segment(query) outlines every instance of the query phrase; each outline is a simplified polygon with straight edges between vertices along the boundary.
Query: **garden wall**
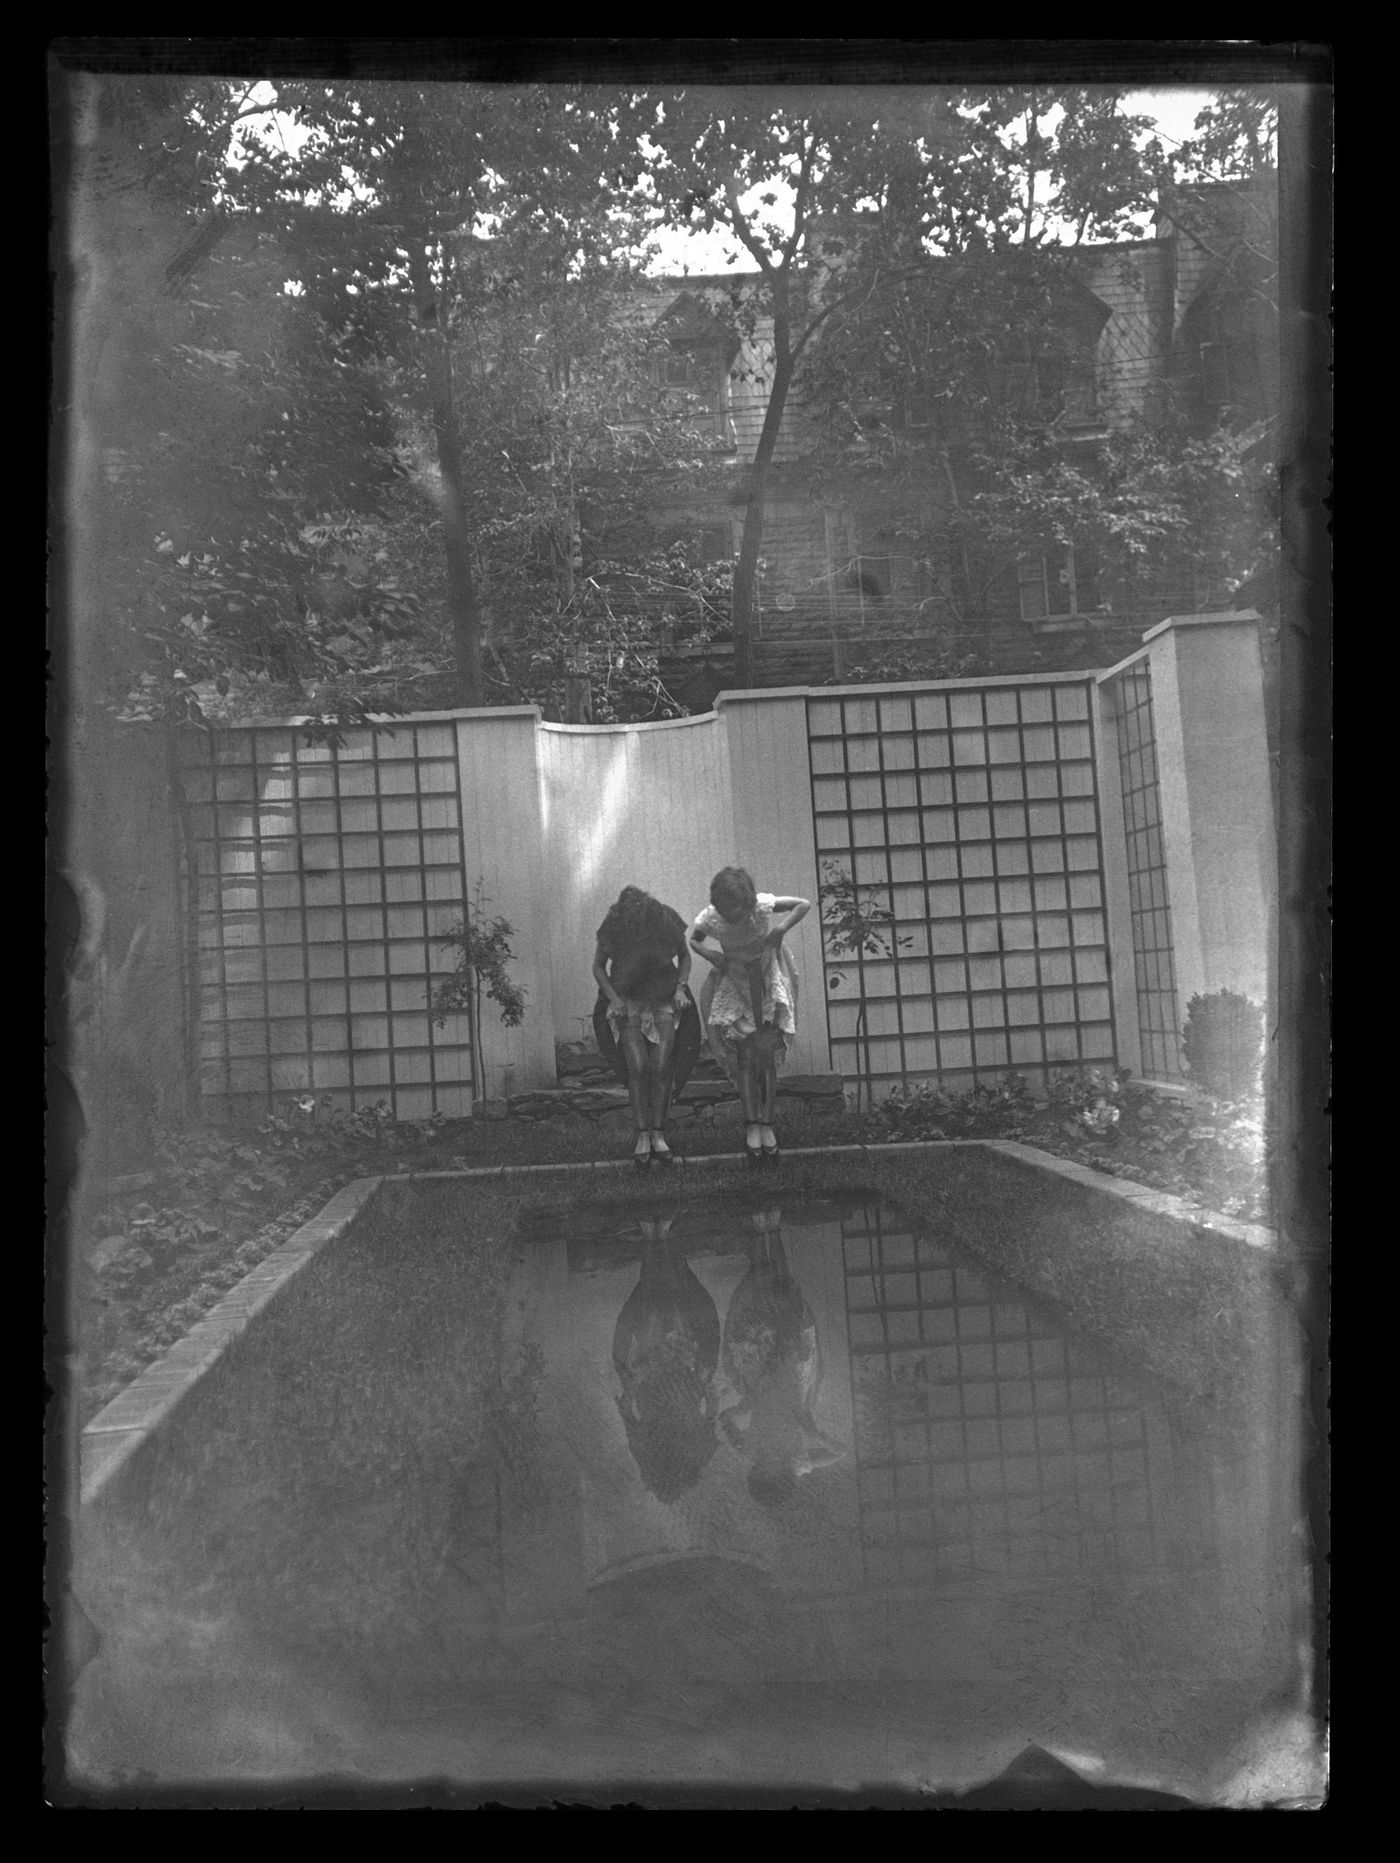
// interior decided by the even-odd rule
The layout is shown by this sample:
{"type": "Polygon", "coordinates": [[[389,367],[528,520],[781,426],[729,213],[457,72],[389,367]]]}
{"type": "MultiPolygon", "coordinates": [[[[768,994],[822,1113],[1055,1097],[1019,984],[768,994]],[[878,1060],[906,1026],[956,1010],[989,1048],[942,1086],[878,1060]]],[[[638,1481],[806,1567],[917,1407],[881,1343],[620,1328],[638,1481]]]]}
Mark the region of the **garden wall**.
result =
{"type": "Polygon", "coordinates": [[[1251,613],[1178,617],[1148,631],[1142,651],[1096,678],[1103,739],[1102,780],[1108,811],[1120,825],[1112,850],[1124,975],[1133,988],[1120,994],[1121,1047],[1126,1064],[1145,1077],[1171,1080],[1181,1076],[1179,1034],[1191,997],[1228,989],[1266,1006],[1275,1001],[1277,918],[1277,842],[1258,616],[1251,613]]]}
{"type": "Polygon", "coordinates": [[[876,1089],[929,1076],[958,1087],[1004,1074],[1113,1063],[1169,1079],[1180,1069],[1176,1034],[1190,993],[1232,987],[1261,1000],[1271,978],[1273,828],[1255,618],[1210,616],[1165,624],[1120,668],[975,680],[725,694],[706,716],[658,724],[596,727],[543,724],[534,708],[421,716],[346,732],[340,746],[313,745],[289,722],[190,736],[180,748],[202,1091],[207,1102],[248,1112],[309,1092],[358,1106],[385,1100],[400,1118],[466,1114],[473,1100],[554,1082],[556,1042],[585,1034],[596,991],[590,973],[594,931],[623,884],[641,884],[691,917],[705,902],[712,872],[731,861],[749,867],[761,888],[818,899],[823,878],[849,877],[875,912],[870,938],[843,952],[823,949],[819,908],[792,934],[803,994],[792,1070],[865,1077],[876,1089]],[[479,886],[486,916],[506,918],[528,1010],[518,1030],[484,1015],[485,1081],[475,1083],[465,1017],[434,1026],[428,1001],[455,961],[441,941],[479,886]]]}
{"type": "Polygon", "coordinates": [[[51,830],[60,861],[51,898],[50,934],[64,974],[67,1037],[54,1056],[72,1090],[91,1159],[113,1170],[142,1153],[155,1126],[175,1122],[199,1097],[186,1032],[193,1018],[180,881],[179,821],[170,740],[160,730],[124,731],[93,711],[79,720],[70,741],[68,764],[55,785],[51,830]]]}

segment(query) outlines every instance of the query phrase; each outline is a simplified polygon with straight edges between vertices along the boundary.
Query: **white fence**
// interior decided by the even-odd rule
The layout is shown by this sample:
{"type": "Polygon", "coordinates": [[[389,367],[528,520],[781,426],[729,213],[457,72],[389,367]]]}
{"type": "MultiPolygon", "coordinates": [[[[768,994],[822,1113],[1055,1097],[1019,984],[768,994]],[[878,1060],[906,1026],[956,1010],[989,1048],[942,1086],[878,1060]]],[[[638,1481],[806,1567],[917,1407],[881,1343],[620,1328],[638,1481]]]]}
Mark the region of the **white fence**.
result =
{"type": "Polygon", "coordinates": [[[387,1100],[398,1117],[468,1113],[473,1099],[554,1082],[556,1042],[585,1034],[595,995],[590,968],[595,929],[624,884],[638,884],[692,917],[720,865],[746,865],[762,890],[800,893],[818,904],[792,937],[803,993],[792,1071],[862,1073],[878,1084],[933,1075],[960,1084],[1002,1073],[1118,1061],[1138,1073],[1174,1072],[1175,1019],[1195,991],[1230,988],[1266,1001],[1272,980],[1273,824],[1255,617],[1180,618],[1152,631],[1142,655],[1109,672],[722,695],[713,714],[652,726],[578,727],[544,724],[533,708],[423,716],[348,732],[341,748],[313,747],[287,722],[191,738],[183,753],[203,1091],[209,1100],[247,1109],[311,1091],[351,1107],[387,1100]],[[455,959],[440,941],[481,884],[487,916],[507,919],[527,1014],[515,1030],[484,1014],[485,1081],[474,1082],[465,1019],[433,1025],[430,996],[455,959]],[[819,886],[832,861],[892,912],[887,950],[838,960],[823,950],[819,886]],[[1143,718],[1152,722],[1155,841],[1143,839],[1143,718]]]}

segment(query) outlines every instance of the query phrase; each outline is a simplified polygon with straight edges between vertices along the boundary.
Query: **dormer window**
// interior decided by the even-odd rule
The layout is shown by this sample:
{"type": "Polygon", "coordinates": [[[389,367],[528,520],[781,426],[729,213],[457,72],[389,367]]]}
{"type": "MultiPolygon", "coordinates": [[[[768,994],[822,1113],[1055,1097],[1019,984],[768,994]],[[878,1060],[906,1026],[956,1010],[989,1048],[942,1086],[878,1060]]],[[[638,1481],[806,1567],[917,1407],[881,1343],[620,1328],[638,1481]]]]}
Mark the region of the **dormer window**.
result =
{"type": "Polygon", "coordinates": [[[1058,419],[1066,426],[1093,426],[1098,418],[1097,376],[1095,348],[1080,342],[1071,347],[1066,355],[1059,359],[1054,388],[1058,419]]]}
{"type": "Polygon", "coordinates": [[[684,411],[702,431],[727,449],[735,445],[729,412],[728,367],[724,351],[713,344],[688,340],[670,342],[659,361],[660,384],[666,391],[673,391],[678,411],[684,411]]]}
{"type": "Polygon", "coordinates": [[[1032,355],[1027,365],[1025,412],[1050,424],[1073,426],[1093,425],[1097,417],[1097,392],[1095,348],[1082,333],[1072,331],[1064,334],[1061,346],[1032,355]]]}
{"type": "Polygon", "coordinates": [[[665,386],[686,389],[698,398],[713,401],[717,384],[716,355],[698,344],[678,342],[671,344],[662,360],[662,381],[665,386]]]}
{"type": "Polygon", "coordinates": [[[1042,555],[1023,559],[1017,567],[1021,618],[1031,624],[1102,614],[1105,610],[1100,591],[1098,566],[1094,553],[1083,547],[1064,546],[1042,555]]]}
{"type": "Polygon", "coordinates": [[[1248,304],[1234,296],[1214,298],[1201,318],[1202,333],[1199,342],[1201,392],[1206,410],[1230,413],[1245,419],[1255,414],[1264,402],[1261,363],[1262,346],[1257,320],[1248,304]]]}
{"type": "Polygon", "coordinates": [[[1093,427],[1099,424],[1097,355],[1099,342],[1110,313],[1107,306],[1089,291],[1076,288],[1058,303],[1053,320],[1039,340],[1027,335],[1016,345],[1000,371],[1000,389],[1011,408],[1030,421],[1066,429],[1093,427]]]}
{"type": "Polygon", "coordinates": [[[683,412],[722,450],[731,451],[736,445],[730,410],[729,370],[738,351],[738,342],[698,296],[687,292],[678,297],[658,323],[658,334],[665,339],[655,365],[657,381],[678,411],[683,412]]]}

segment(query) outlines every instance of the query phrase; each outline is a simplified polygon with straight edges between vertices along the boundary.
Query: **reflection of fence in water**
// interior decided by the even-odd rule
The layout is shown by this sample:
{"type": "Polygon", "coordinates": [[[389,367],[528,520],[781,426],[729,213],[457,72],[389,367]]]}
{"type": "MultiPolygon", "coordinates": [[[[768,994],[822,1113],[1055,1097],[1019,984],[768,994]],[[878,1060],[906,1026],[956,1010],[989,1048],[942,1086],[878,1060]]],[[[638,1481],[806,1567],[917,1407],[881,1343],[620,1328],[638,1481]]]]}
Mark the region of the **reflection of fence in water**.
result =
{"type": "Polygon", "coordinates": [[[1087,1348],[1067,1338],[927,1238],[891,1228],[876,1210],[848,1218],[843,1225],[861,1537],[867,1578],[892,1582],[926,1579],[969,1569],[1027,1572],[1146,1568],[1158,1556],[1149,1475],[1147,1422],[1141,1400],[1094,1362],[1087,1348]]]}

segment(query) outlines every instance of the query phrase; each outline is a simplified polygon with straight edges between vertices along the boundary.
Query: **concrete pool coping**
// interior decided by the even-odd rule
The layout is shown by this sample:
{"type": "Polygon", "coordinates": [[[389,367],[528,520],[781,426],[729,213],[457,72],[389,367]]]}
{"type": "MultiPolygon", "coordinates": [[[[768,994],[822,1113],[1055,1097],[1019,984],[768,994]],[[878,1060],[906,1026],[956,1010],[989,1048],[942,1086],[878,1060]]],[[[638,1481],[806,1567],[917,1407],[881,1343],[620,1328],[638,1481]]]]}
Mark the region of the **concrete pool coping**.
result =
{"type": "Polygon", "coordinates": [[[344,1233],[378,1190],[381,1177],[356,1179],[336,1193],[321,1210],[247,1274],[168,1351],[148,1367],[90,1420],[81,1432],[79,1456],[79,1507],[87,1506],[222,1357],[255,1317],[326,1245],[344,1233]]]}
{"type": "MultiPolygon", "coordinates": [[[[326,1246],[346,1232],[383,1184],[450,1180],[475,1181],[538,1177],[545,1174],[632,1171],[631,1158],[542,1165],[510,1165],[385,1174],[353,1180],[334,1195],[319,1212],[249,1272],[174,1345],[97,1413],[84,1427],[79,1438],[79,1509],[91,1504],[277,1294],[326,1246]]],[[[1182,1199],[1009,1140],[964,1139],[811,1147],[783,1154],[787,1160],[855,1154],[872,1161],[891,1154],[979,1148],[1007,1155],[1030,1167],[1115,1196],[1141,1212],[1178,1221],[1195,1234],[1233,1241],[1258,1250],[1275,1251],[1278,1239],[1272,1228],[1239,1222],[1195,1207],[1182,1199]]],[[[743,1152],[685,1158],[686,1173],[705,1164],[742,1164],[743,1152]]],[[[658,1183],[671,1181],[671,1172],[661,1172],[658,1183]]]]}

